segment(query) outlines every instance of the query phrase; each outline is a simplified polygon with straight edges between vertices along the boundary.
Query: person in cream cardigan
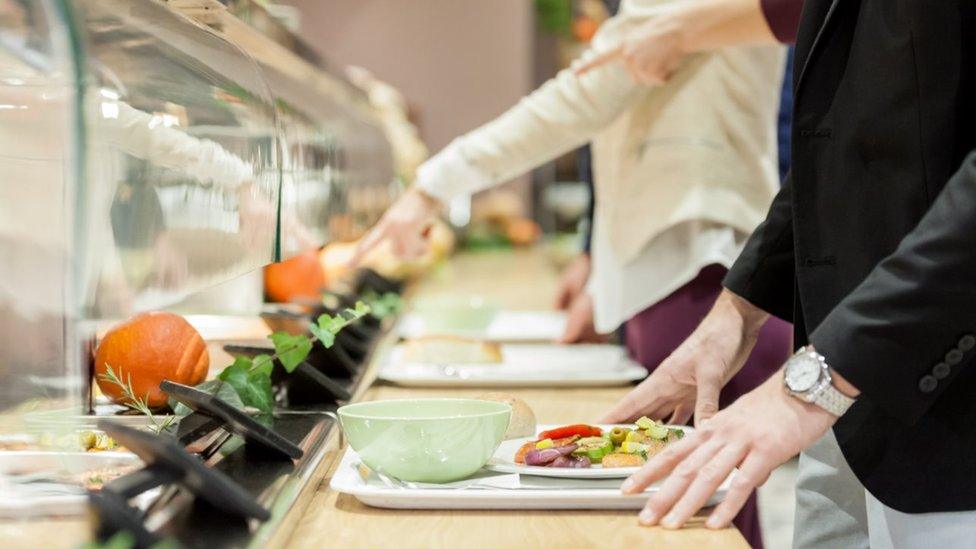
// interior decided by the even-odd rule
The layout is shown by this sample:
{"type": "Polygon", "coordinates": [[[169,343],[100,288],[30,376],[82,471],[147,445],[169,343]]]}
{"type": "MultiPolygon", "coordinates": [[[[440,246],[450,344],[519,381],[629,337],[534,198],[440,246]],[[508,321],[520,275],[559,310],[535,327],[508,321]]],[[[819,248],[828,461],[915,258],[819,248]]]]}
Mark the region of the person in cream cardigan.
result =
{"type": "MultiPolygon", "coordinates": [[[[453,197],[473,193],[504,182],[587,142],[592,142],[596,201],[592,246],[592,267],[585,293],[592,302],[596,330],[607,334],[624,324],[630,353],[651,370],[689,335],[720,293],[722,276],[738,255],[747,237],[761,221],[778,188],[775,122],[786,51],[779,45],[756,45],[688,56],[662,86],[632,80],[624,63],[606,63],[580,74],[565,69],[502,115],[454,141],[419,168],[416,183],[362,240],[356,257],[362,257],[382,241],[391,240],[394,252],[407,257],[423,253],[428,222],[453,197]]],[[[758,385],[786,359],[790,350],[790,327],[783,322],[766,324],[748,364],[719,399],[725,404],[758,385]]],[[[647,21],[666,12],[677,0],[624,0],[618,14],[604,23],[578,63],[584,63],[618,44],[647,21]]],[[[755,502],[743,510],[737,524],[754,547],[761,546],[755,502]]],[[[688,422],[695,409],[678,408],[672,421],[688,422]]]]}

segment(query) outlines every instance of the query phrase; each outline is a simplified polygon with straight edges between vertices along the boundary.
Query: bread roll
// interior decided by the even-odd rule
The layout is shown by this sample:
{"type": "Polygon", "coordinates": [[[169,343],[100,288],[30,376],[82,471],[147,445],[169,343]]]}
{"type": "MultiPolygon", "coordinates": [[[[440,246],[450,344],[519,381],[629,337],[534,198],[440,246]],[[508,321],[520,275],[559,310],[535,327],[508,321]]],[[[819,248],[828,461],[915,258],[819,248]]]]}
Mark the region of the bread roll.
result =
{"type": "Polygon", "coordinates": [[[529,437],[536,437],[537,424],[534,412],[524,400],[506,393],[493,392],[484,394],[478,397],[479,400],[484,400],[508,403],[512,408],[512,413],[508,428],[505,435],[505,440],[529,437]]]}
{"type": "Polygon", "coordinates": [[[405,362],[431,364],[490,364],[503,362],[500,344],[450,335],[432,335],[409,340],[405,343],[404,352],[405,362]]]}

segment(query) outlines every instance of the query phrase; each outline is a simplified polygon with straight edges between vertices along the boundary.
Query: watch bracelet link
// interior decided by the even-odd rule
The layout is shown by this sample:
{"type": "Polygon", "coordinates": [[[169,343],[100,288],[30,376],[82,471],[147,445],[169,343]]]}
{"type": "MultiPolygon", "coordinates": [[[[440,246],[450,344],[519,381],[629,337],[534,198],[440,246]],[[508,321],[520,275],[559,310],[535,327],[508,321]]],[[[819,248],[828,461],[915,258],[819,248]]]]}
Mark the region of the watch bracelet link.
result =
{"type": "Polygon", "coordinates": [[[838,417],[842,416],[854,403],[856,399],[847,396],[840,392],[833,384],[833,380],[830,374],[830,369],[824,356],[819,353],[809,345],[807,345],[798,350],[797,354],[809,354],[816,358],[820,363],[826,376],[825,383],[818,388],[816,392],[809,401],[828,412],[838,417]]]}
{"type": "Polygon", "coordinates": [[[814,396],[813,403],[835,416],[842,416],[854,403],[856,399],[846,396],[830,383],[828,383],[814,396]]]}

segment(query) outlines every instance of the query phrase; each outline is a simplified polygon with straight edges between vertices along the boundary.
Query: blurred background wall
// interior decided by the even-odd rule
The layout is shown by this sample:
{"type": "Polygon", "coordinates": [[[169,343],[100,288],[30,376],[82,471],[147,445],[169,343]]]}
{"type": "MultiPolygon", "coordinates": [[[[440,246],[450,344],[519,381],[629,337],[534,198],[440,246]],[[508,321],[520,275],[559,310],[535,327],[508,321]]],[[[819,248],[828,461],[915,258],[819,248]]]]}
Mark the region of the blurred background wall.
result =
{"type": "Polygon", "coordinates": [[[534,86],[534,19],[532,2],[524,0],[288,0],[283,2],[301,9],[300,34],[321,52],[326,52],[329,63],[337,67],[349,64],[365,67],[400,90],[408,99],[424,139],[432,151],[440,150],[454,137],[487,121],[510,106],[534,86]]]}

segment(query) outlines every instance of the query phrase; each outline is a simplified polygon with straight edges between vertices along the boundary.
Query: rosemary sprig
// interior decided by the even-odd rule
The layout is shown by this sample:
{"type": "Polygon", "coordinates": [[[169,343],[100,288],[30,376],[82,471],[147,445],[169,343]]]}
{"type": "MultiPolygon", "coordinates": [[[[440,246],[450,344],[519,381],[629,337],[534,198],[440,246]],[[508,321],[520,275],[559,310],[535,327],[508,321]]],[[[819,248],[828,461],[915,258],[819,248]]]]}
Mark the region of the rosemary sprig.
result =
{"type": "Polygon", "coordinates": [[[150,423],[149,427],[158,435],[174,424],[175,416],[168,416],[164,421],[159,421],[147,404],[148,393],[145,400],[137,397],[132,386],[131,378],[131,374],[128,374],[124,382],[116,373],[112,366],[106,363],[106,373],[99,374],[98,378],[104,380],[117,386],[121,389],[123,396],[122,404],[146,416],[150,423]]]}

